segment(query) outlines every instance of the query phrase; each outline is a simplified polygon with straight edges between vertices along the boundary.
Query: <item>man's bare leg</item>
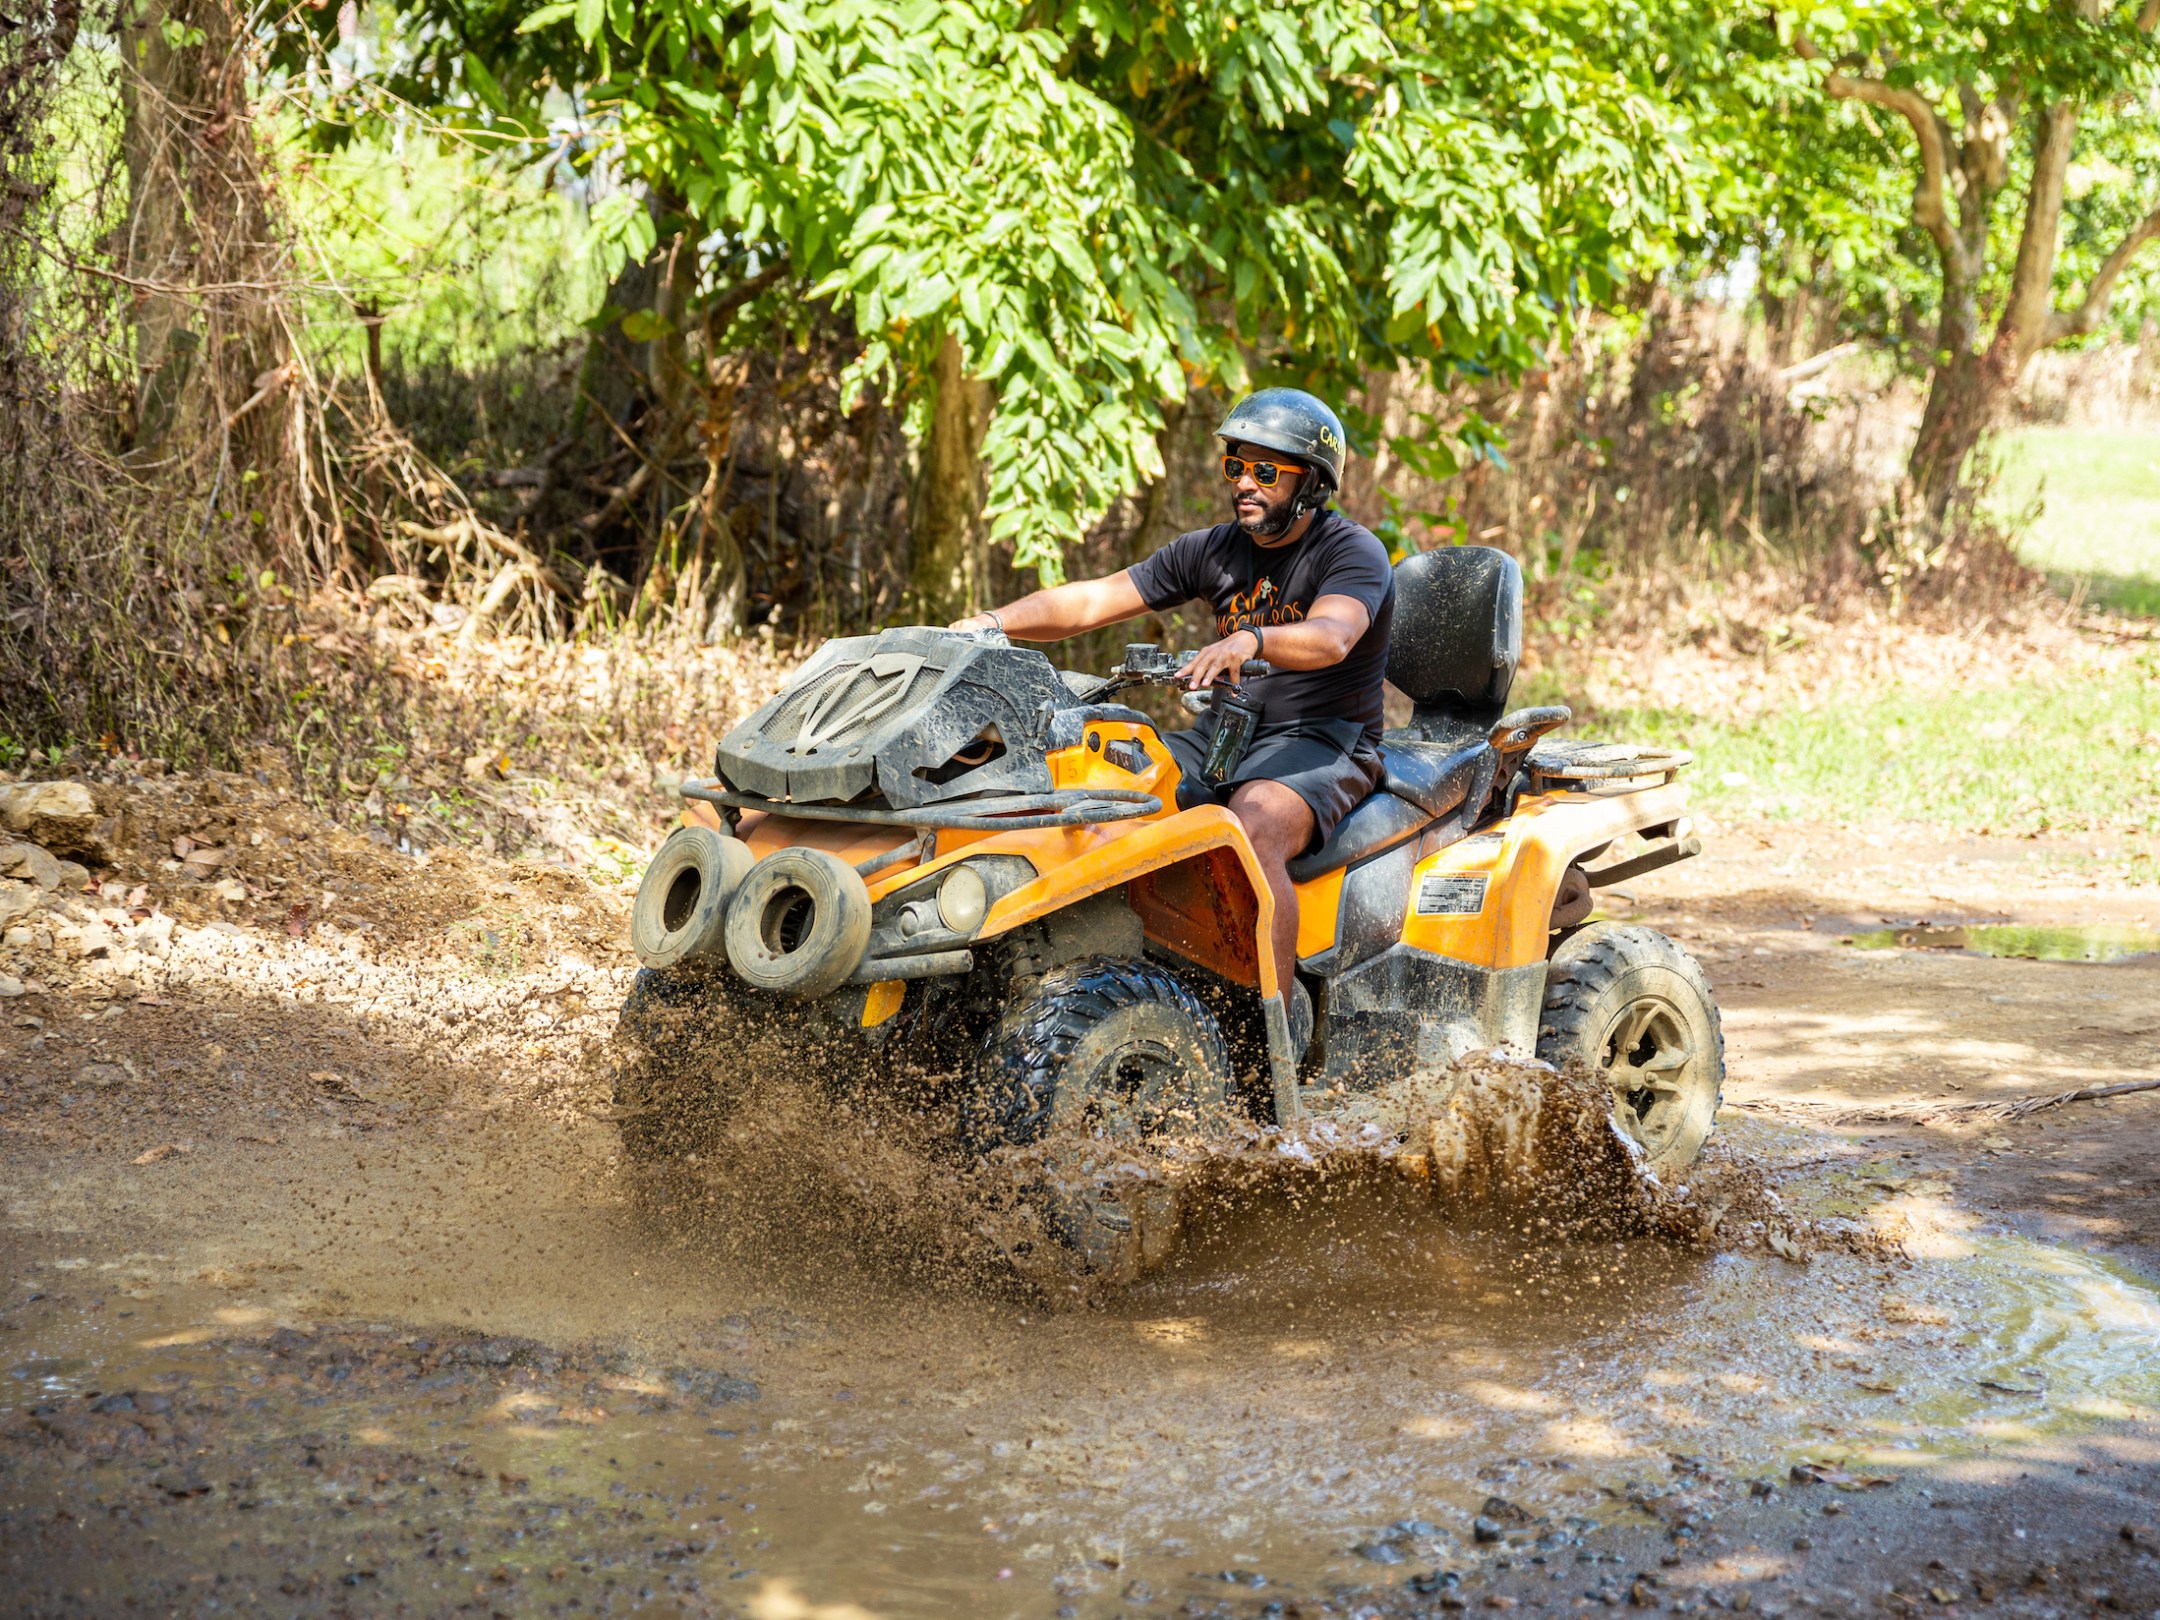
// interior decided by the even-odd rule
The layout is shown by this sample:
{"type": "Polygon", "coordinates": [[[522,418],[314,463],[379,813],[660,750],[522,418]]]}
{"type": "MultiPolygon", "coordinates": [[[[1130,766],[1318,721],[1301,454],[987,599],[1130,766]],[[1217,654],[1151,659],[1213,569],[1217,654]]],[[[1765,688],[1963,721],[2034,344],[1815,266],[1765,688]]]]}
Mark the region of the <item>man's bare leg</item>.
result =
{"type": "Polygon", "coordinates": [[[1299,907],[1296,893],[1287,870],[1287,861],[1302,853],[1310,842],[1315,824],[1312,810],[1296,792],[1277,782],[1261,780],[1244,783],[1234,790],[1228,808],[1238,817],[1252,846],[1274,898],[1273,942],[1276,958],[1278,987],[1288,1009],[1294,978],[1299,907]]]}

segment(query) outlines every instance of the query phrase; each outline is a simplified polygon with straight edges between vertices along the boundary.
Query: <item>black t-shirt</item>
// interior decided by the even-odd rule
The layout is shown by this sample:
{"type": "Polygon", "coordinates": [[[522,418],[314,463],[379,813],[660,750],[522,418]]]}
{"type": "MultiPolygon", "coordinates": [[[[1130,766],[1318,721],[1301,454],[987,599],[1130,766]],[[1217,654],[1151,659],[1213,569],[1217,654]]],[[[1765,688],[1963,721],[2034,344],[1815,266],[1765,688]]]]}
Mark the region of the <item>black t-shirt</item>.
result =
{"type": "Polygon", "coordinates": [[[1301,622],[1322,595],[1343,595],[1363,603],[1371,617],[1367,630],[1341,662],[1319,670],[1278,672],[1250,686],[1262,705],[1263,725],[1332,717],[1360,724],[1367,745],[1377,745],[1383,729],[1383,687],[1395,594],[1392,570],[1385,548],[1368,530],[1332,509],[1322,511],[1305,537],[1289,547],[1263,548],[1233,522],[1181,535],[1128,571],[1149,610],[1168,611],[1195,599],[1207,602],[1215,612],[1218,640],[1239,629],[1301,622]]]}

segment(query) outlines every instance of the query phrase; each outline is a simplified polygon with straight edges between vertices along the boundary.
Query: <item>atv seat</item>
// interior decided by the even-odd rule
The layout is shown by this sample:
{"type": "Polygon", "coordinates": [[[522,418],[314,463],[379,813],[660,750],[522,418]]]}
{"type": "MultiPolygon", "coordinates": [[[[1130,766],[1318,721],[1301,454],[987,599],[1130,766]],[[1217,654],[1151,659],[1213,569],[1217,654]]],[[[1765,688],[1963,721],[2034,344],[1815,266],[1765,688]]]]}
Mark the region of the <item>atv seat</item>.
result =
{"type": "Polygon", "coordinates": [[[1438,744],[1388,741],[1382,743],[1383,781],[1342,819],[1319,849],[1290,861],[1286,867],[1293,881],[1302,882],[1388,849],[1462,806],[1473,793],[1489,794],[1495,753],[1483,740],[1452,751],[1438,744]]]}
{"type": "Polygon", "coordinates": [[[1300,883],[1386,850],[1477,797],[1477,807],[1459,822],[1459,832],[1469,832],[1489,796],[1500,760],[1486,738],[1502,715],[1521,654],[1521,574],[1512,556],[1493,548],[1456,546],[1415,555],[1395,567],[1396,603],[1389,652],[1388,679],[1414,703],[1411,725],[1389,732],[1381,746],[1384,773],[1378,787],[1346,815],[1319,849],[1287,863],[1292,880],[1300,883]]]}

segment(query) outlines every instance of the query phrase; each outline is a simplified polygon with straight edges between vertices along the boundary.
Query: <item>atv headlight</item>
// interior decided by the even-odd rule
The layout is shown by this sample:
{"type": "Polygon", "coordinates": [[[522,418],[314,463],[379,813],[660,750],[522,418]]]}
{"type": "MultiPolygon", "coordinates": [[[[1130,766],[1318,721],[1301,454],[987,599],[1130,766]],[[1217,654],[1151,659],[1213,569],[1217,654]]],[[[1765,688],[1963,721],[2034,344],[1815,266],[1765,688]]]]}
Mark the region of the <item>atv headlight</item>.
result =
{"type": "Polygon", "coordinates": [[[937,892],[937,907],[939,915],[946,928],[958,934],[972,934],[983,922],[989,905],[988,889],[982,874],[971,866],[963,864],[952,868],[937,892]]]}
{"type": "Polygon", "coordinates": [[[920,940],[929,935],[949,942],[973,938],[986,921],[989,910],[998,900],[1037,877],[1031,862],[1008,854],[968,858],[878,901],[873,913],[874,933],[871,955],[889,954],[902,948],[921,949],[920,940]]]}

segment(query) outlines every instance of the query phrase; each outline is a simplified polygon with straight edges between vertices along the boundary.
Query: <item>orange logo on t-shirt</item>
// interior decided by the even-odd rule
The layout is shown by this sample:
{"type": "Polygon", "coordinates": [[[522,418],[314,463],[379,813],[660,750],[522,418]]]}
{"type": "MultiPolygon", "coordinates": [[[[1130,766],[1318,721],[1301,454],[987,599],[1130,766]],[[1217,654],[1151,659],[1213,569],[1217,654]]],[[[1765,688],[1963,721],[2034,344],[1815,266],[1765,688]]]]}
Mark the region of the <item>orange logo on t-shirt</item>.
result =
{"type": "Polygon", "coordinates": [[[1225,637],[1237,630],[1258,626],[1262,628],[1303,621],[1307,615],[1304,605],[1295,603],[1279,603],[1276,599],[1276,585],[1272,578],[1263,577],[1249,591],[1235,594],[1217,616],[1218,637],[1225,637]]]}

